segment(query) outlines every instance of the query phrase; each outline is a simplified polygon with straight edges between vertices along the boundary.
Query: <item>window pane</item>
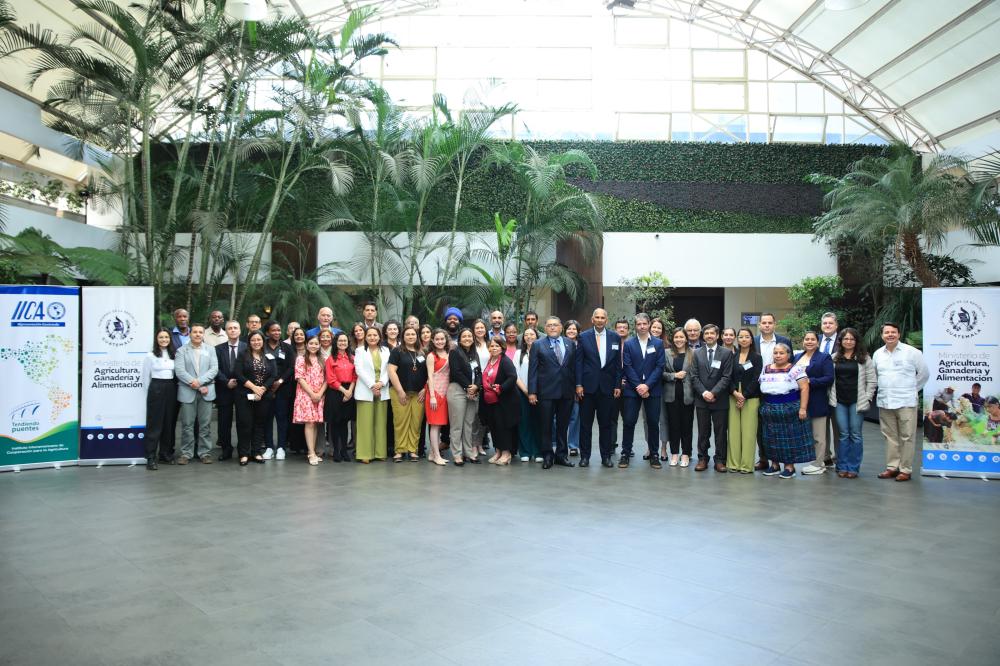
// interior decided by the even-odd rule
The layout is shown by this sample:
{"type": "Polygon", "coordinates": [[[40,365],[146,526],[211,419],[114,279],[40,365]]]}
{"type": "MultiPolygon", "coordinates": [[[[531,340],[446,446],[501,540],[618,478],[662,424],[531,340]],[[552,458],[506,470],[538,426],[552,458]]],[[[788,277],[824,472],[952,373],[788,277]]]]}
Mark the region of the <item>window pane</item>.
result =
{"type": "Polygon", "coordinates": [[[385,77],[406,76],[418,76],[433,77],[436,72],[436,49],[430,48],[415,48],[411,49],[390,50],[384,58],[384,73],[385,77]]]}
{"type": "Polygon", "coordinates": [[[824,113],[823,94],[823,88],[817,84],[813,83],[796,84],[797,100],[796,112],[801,113],[824,113]]]}
{"type": "Polygon", "coordinates": [[[692,50],[692,70],[694,78],[706,78],[710,79],[727,78],[745,78],[744,50],[731,51],[692,50]]]}
{"type": "Polygon", "coordinates": [[[621,46],[667,46],[667,41],[669,27],[667,18],[643,18],[615,16],[615,44],[621,46]]]}
{"type": "Polygon", "coordinates": [[[538,87],[537,105],[539,109],[588,109],[592,107],[591,81],[539,80],[538,87]]]}
{"type": "Polygon", "coordinates": [[[774,127],[772,140],[776,142],[818,142],[823,140],[823,133],[825,121],[825,117],[776,116],[774,120],[774,127]]]}
{"type": "Polygon", "coordinates": [[[742,84],[716,83],[705,83],[695,82],[694,87],[694,108],[709,110],[744,110],[746,106],[746,87],[742,84]]]}
{"type": "Polygon", "coordinates": [[[617,138],[621,140],[669,140],[669,130],[670,118],[669,114],[658,114],[654,113],[640,114],[620,113],[618,117],[618,131],[617,138]]]}

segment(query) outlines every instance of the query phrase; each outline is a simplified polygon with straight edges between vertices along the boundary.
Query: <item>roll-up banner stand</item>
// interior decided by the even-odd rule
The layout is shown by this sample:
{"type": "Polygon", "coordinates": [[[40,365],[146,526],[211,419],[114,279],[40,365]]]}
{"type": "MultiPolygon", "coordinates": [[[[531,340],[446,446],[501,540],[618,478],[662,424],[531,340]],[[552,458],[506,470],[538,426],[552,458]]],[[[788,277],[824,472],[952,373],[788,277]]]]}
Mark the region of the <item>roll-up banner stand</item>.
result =
{"type": "Polygon", "coordinates": [[[980,478],[1000,478],[1000,386],[995,375],[1000,369],[1000,288],[972,288],[923,289],[923,349],[930,376],[924,388],[922,475],[957,476],[980,478]]]}
{"type": "Polygon", "coordinates": [[[144,444],[146,403],[141,374],[144,356],[152,349],[154,328],[153,287],[83,287],[82,307],[83,355],[81,386],[80,465],[133,464],[145,461],[144,444]]]}
{"type": "Polygon", "coordinates": [[[0,368],[4,387],[0,394],[0,472],[77,464],[78,455],[79,287],[0,285],[0,368]]]}

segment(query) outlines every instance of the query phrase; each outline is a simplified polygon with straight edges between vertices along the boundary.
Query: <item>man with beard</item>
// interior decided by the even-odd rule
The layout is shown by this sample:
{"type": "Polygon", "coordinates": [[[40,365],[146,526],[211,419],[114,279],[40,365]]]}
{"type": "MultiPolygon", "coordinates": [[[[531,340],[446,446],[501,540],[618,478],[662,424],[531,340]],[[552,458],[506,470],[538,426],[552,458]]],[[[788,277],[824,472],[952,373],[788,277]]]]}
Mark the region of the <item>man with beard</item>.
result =
{"type": "Polygon", "coordinates": [[[464,320],[461,310],[455,307],[449,307],[444,314],[444,327],[448,334],[450,339],[450,346],[453,350],[457,345],[459,331],[464,320]]]}

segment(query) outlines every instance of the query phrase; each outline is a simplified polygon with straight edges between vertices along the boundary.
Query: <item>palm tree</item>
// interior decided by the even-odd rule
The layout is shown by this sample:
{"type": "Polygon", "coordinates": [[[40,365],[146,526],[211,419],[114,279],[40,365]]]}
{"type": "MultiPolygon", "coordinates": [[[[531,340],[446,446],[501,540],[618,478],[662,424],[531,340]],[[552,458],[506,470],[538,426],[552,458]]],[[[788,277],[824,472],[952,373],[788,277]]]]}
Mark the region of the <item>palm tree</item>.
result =
{"type": "MultiPolygon", "coordinates": [[[[922,169],[920,156],[903,145],[895,145],[884,156],[864,158],[853,165],[850,172],[841,178],[832,179],[833,186],[824,198],[829,210],[817,219],[814,226],[816,236],[827,241],[834,247],[856,252],[865,252],[878,259],[890,251],[909,266],[925,287],[938,287],[941,283],[928,264],[927,253],[942,247],[949,231],[961,228],[970,228],[981,205],[987,185],[964,178],[966,163],[961,158],[947,155],[936,156],[922,169]]],[[[815,176],[814,181],[822,181],[825,177],[815,176]]]]}
{"type": "Polygon", "coordinates": [[[44,285],[52,281],[67,285],[76,285],[82,280],[110,285],[127,285],[130,267],[127,258],[114,251],[88,247],[65,248],[38,229],[30,227],[13,236],[0,233],[0,261],[21,280],[37,280],[44,285]]]}

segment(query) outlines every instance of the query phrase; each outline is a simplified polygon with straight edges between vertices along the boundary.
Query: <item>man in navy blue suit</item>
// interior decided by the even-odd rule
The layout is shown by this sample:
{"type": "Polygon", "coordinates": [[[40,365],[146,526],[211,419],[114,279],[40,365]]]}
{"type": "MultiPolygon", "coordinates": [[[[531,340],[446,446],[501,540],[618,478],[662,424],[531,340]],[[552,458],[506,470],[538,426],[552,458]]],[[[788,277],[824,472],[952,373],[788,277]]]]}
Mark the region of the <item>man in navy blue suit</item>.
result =
{"type": "Polygon", "coordinates": [[[544,325],[546,336],[539,339],[532,345],[529,353],[528,398],[531,405],[538,405],[538,419],[542,426],[540,437],[540,450],[543,457],[543,469],[550,469],[554,464],[567,467],[575,467],[568,457],[567,431],[575,393],[576,346],[573,341],[561,335],[562,323],[558,317],[549,317],[544,325]],[[554,454],[552,448],[553,440],[557,443],[554,454]],[[555,433],[551,432],[555,418],[555,433]]]}
{"type": "Polygon", "coordinates": [[[649,461],[652,468],[660,470],[661,466],[657,453],[659,438],[659,423],[662,389],[662,375],[665,363],[663,344],[659,339],[649,335],[650,317],[644,313],[638,313],[635,317],[636,336],[625,341],[623,358],[624,388],[624,420],[622,450],[618,464],[618,468],[628,468],[632,451],[635,428],[641,408],[645,414],[650,455],[649,461]]]}
{"type": "Polygon", "coordinates": [[[580,404],[580,467],[588,467],[592,448],[592,430],[594,418],[596,413],[599,429],[599,447],[602,466],[612,467],[611,459],[615,445],[615,399],[620,396],[622,371],[621,360],[621,339],[618,334],[606,328],[608,320],[607,312],[600,307],[593,311],[591,320],[593,327],[583,332],[579,338],[576,356],[576,394],[580,404]]]}
{"type": "Polygon", "coordinates": [[[219,370],[215,378],[216,390],[216,404],[218,411],[218,444],[223,451],[217,460],[224,461],[233,458],[232,430],[235,396],[238,389],[238,382],[235,376],[236,359],[247,349],[247,343],[241,339],[241,327],[238,321],[229,321],[225,325],[227,340],[215,346],[219,370]]]}

